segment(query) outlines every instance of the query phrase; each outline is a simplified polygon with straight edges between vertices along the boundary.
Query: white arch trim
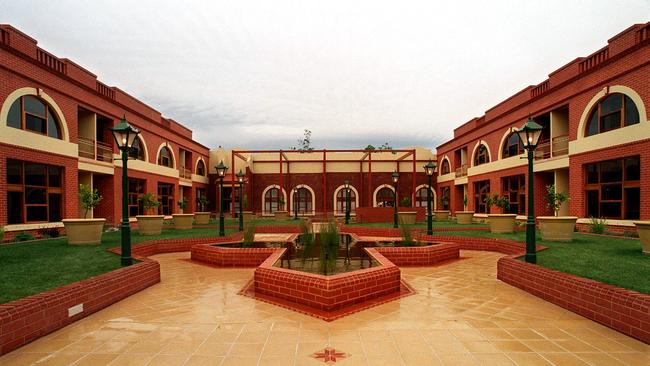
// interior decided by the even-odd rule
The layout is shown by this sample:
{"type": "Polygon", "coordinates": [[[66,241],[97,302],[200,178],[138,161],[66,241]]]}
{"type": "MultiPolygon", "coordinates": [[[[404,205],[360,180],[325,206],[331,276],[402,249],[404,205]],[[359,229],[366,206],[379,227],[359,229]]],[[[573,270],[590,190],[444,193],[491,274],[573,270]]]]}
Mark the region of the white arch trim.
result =
{"type": "Polygon", "coordinates": [[[172,156],[172,167],[170,168],[176,169],[177,165],[177,160],[173,149],[170,143],[166,142],[162,142],[158,148],[156,155],[156,161],[152,163],[157,165],[158,163],[158,159],[160,155],[162,148],[166,146],[171,152],[172,156]]]}
{"type": "MultiPolygon", "coordinates": [[[[346,187],[343,185],[341,185],[335,189],[333,197],[333,206],[334,214],[336,215],[345,214],[345,212],[338,212],[336,211],[337,203],[337,198],[338,192],[344,189],[346,187]]],[[[354,192],[355,196],[354,203],[355,201],[355,207],[359,207],[359,196],[358,192],[354,186],[350,185],[349,188],[354,192]]],[[[351,215],[355,215],[355,213],[351,212],[351,215]]]]}
{"type": "MultiPolygon", "coordinates": [[[[594,106],[602,99],[606,96],[613,93],[620,93],[629,97],[636,105],[640,119],[640,123],[648,122],[645,106],[640,96],[632,89],[628,87],[620,85],[615,85],[613,86],[605,87],[593,96],[582,113],[578,127],[577,139],[589,138],[603,134],[598,134],[593,136],[585,137],[585,132],[587,120],[594,106]]],[[[618,130],[607,131],[609,132],[604,132],[604,134],[618,130]]]]}
{"type": "Polygon", "coordinates": [[[491,154],[491,150],[489,146],[486,141],[482,140],[479,140],[475,145],[473,149],[472,153],[470,156],[471,161],[471,165],[469,166],[473,167],[474,165],[474,160],[475,154],[478,148],[482,143],[486,146],[490,163],[494,161],[493,160],[491,154]]]}
{"type": "MultiPolygon", "coordinates": [[[[498,155],[498,160],[504,159],[503,158],[502,154],[503,150],[504,144],[507,143],[507,140],[511,133],[514,132],[517,127],[513,126],[509,128],[504,132],[504,133],[499,144],[498,155]]],[[[523,154],[522,152],[522,154],[515,156],[517,157],[523,154]]],[[[511,158],[513,157],[509,157],[507,158],[511,158]]]]}
{"type": "Polygon", "coordinates": [[[203,161],[204,165],[204,171],[205,175],[202,176],[206,176],[208,172],[208,166],[205,161],[201,156],[199,156],[196,161],[194,168],[194,172],[193,173],[198,175],[198,165],[199,161],[203,161]]]}
{"type": "Polygon", "coordinates": [[[292,192],[290,196],[290,206],[288,211],[293,215],[295,211],[294,198],[295,194],[294,196],[293,190],[296,189],[304,188],[310,191],[311,195],[312,207],[312,211],[304,214],[309,215],[314,215],[315,213],[315,193],[313,189],[309,186],[304,184],[301,184],[296,186],[290,191],[292,192]]]}
{"type": "Polygon", "coordinates": [[[444,155],[442,159],[440,160],[440,164],[438,167],[438,172],[440,176],[444,175],[442,172],[442,165],[445,160],[449,165],[450,170],[450,174],[452,171],[451,164],[450,160],[447,155],[444,155]]]}
{"type": "Polygon", "coordinates": [[[148,148],[146,144],[146,142],[142,134],[139,134],[137,137],[139,140],[144,151],[144,160],[145,162],[149,162],[149,157],[148,148]]]}
{"type": "Polygon", "coordinates": [[[62,139],[64,141],[70,142],[70,137],[66,119],[61,109],[51,96],[50,96],[41,89],[38,89],[30,87],[24,87],[16,90],[9,94],[5,100],[0,111],[0,120],[4,126],[6,126],[9,109],[14,102],[20,97],[28,95],[32,95],[40,98],[47,102],[53,109],[61,125],[62,139]]]}
{"type": "Polygon", "coordinates": [[[267,192],[271,189],[276,188],[281,191],[283,198],[284,203],[285,201],[285,208],[286,210],[286,206],[287,198],[286,191],[283,189],[278,185],[274,184],[275,185],[270,185],[268,186],[263,190],[261,198],[262,202],[262,214],[265,215],[271,215],[274,213],[266,211],[265,203],[264,199],[267,192]]]}
{"type": "Polygon", "coordinates": [[[375,189],[373,193],[373,207],[378,207],[377,204],[377,195],[379,191],[383,188],[388,188],[395,193],[395,190],[393,186],[389,184],[382,184],[375,189]]]}
{"type": "Polygon", "coordinates": [[[417,186],[415,190],[413,200],[415,206],[415,195],[420,189],[425,188],[429,188],[429,189],[432,193],[432,201],[433,205],[432,209],[435,210],[437,209],[437,192],[433,189],[427,184],[422,184],[418,186],[417,186]]]}

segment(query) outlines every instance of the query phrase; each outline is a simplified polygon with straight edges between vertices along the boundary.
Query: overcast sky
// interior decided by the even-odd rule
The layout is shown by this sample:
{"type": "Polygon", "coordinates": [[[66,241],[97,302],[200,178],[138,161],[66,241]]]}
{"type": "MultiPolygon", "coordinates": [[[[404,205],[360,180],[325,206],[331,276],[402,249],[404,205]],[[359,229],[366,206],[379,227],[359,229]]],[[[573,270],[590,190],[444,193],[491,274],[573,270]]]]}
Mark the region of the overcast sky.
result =
{"type": "Polygon", "coordinates": [[[102,82],[122,89],[193,130],[195,139],[210,147],[287,148],[295,145],[305,128],[311,130],[313,148],[357,148],[389,142],[394,148],[415,145],[432,148],[451,138],[453,129],[527,86],[540,83],[551,72],[579,56],[585,56],[606,45],[606,40],[629,26],[650,20],[650,0],[602,1],[412,1],[241,1],[0,1],[0,23],[9,23],[38,40],[40,46],[60,57],[66,57],[95,73],[102,82]]]}

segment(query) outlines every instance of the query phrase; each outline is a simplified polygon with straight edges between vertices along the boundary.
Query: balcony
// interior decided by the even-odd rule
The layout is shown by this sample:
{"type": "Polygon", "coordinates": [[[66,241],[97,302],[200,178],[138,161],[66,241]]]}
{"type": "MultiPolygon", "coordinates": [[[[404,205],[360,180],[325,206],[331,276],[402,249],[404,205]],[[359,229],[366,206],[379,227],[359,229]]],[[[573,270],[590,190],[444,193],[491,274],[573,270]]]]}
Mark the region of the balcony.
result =
{"type": "Polygon", "coordinates": [[[192,176],[191,170],[184,167],[180,167],[179,170],[179,177],[185,179],[191,180],[192,176]]]}
{"type": "Polygon", "coordinates": [[[549,159],[547,158],[554,157],[563,156],[568,154],[568,145],[569,139],[568,135],[564,135],[558,136],[550,140],[545,140],[540,142],[535,150],[535,159],[538,160],[549,159]]]}
{"type": "Polygon", "coordinates": [[[466,163],[455,169],[455,177],[457,178],[467,176],[467,173],[468,167],[466,163]]]}
{"type": "Polygon", "coordinates": [[[113,153],[112,146],[108,144],[98,141],[81,137],[78,137],[78,152],[79,156],[84,158],[111,163],[113,159],[113,153]]]}

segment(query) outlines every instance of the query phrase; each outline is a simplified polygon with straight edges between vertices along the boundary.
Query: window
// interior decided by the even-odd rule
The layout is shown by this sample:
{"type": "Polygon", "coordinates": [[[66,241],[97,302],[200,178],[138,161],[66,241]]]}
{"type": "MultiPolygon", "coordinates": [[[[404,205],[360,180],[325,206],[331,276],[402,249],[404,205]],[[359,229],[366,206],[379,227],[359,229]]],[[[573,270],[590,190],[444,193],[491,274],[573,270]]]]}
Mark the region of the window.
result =
{"type": "Polygon", "coordinates": [[[198,160],[197,164],[196,173],[196,174],[201,176],[205,176],[205,165],[203,161],[204,160],[198,160]]]}
{"type": "Polygon", "coordinates": [[[523,143],[516,132],[512,132],[508,137],[505,142],[502,149],[502,158],[506,158],[520,155],[520,154],[524,153],[524,147],[523,143]]]}
{"type": "Polygon", "coordinates": [[[474,166],[476,166],[487,163],[490,161],[487,147],[483,144],[480,144],[475,154],[474,159],[474,166]]]}
{"type": "Polygon", "coordinates": [[[280,205],[280,199],[281,201],[280,193],[280,189],[275,187],[267,190],[264,195],[264,213],[272,213],[281,209],[284,209],[283,205],[280,205]]]}
{"type": "Polygon", "coordinates": [[[510,205],[506,213],[513,214],[517,214],[521,215],[525,214],[525,174],[502,178],[502,195],[508,197],[510,205]]]}
{"type": "MultiPolygon", "coordinates": [[[[337,191],[336,198],[336,207],[335,209],[337,213],[346,213],[346,190],[347,189],[343,188],[337,191]]],[[[349,190],[350,208],[350,212],[353,213],[356,211],[356,194],[354,190],[350,189],[349,190]]]]}
{"type": "Polygon", "coordinates": [[[168,167],[173,168],[174,162],[173,164],[173,159],[171,151],[167,146],[163,146],[160,151],[158,159],[158,165],[160,165],[168,167]]]}
{"type": "Polygon", "coordinates": [[[431,192],[432,208],[435,201],[435,200],[433,192],[430,188],[426,187],[422,187],[416,191],[415,200],[415,207],[427,207],[428,193],[429,192],[431,192]]]}
{"type": "Polygon", "coordinates": [[[585,178],[586,212],[589,217],[601,217],[615,219],[639,219],[640,215],[640,160],[639,156],[588,164],[585,167],[585,178]]]}
{"type": "Polygon", "coordinates": [[[487,200],[490,194],[490,180],[485,180],[483,181],[479,181],[474,183],[474,197],[475,209],[476,213],[489,213],[489,208],[487,204],[487,200]]]}
{"type": "Polygon", "coordinates": [[[296,208],[296,201],[297,203],[297,209],[298,213],[312,213],[313,209],[312,202],[312,196],[311,192],[306,188],[302,187],[297,190],[298,191],[293,193],[294,195],[293,200],[294,200],[292,209],[295,210],[296,208]]]}
{"type": "Polygon", "coordinates": [[[196,199],[197,207],[199,212],[206,212],[207,210],[207,203],[206,205],[204,201],[202,204],[203,199],[201,198],[204,197],[207,201],[207,197],[206,190],[203,188],[196,188],[196,199]]]}
{"type": "Polygon", "coordinates": [[[144,161],[145,159],[145,155],[143,143],[141,142],[140,137],[137,137],[133,142],[131,148],[128,152],[128,155],[130,159],[136,160],[140,160],[144,161]]]}
{"type": "Polygon", "coordinates": [[[626,95],[619,93],[614,93],[606,97],[596,104],[590,114],[585,132],[585,136],[590,136],[639,123],[640,119],[637,107],[633,101],[626,95]]]}
{"type": "Polygon", "coordinates": [[[62,139],[61,129],[60,124],[52,108],[36,96],[26,95],[16,100],[10,107],[7,119],[7,126],[26,130],[46,135],[53,138],[62,139]]]}
{"type": "Polygon", "coordinates": [[[377,207],[392,207],[394,206],[395,196],[394,192],[391,188],[387,187],[383,187],[376,193],[376,197],[377,207]]]}
{"type": "Polygon", "coordinates": [[[8,224],[17,224],[61,221],[63,204],[62,193],[62,184],[63,176],[61,167],[52,166],[7,159],[7,210],[8,224]]]}
{"type": "Polygon", "coordinates": [[[170,215],[173,213],[174,205],[174,185],[166,183],[158,183],[158,200],[160,203],[158,210],[160,215],[170,215]]]}
{"type": "Polygon", "coordinates": [[[442,162],[441,169],[441,175],[448,174],[450,173],[450,165],[448,160],[446,159],[445,158],[442,162]]]}
{"type": "Polygon", "coordinates": [[[138,199],[145,194],[146,181],[141,179],[129,178],[128,183],[128,207],[129,217],[134,217],[138,215],[144,215],[145,213],[143,204],[138,199]]]}

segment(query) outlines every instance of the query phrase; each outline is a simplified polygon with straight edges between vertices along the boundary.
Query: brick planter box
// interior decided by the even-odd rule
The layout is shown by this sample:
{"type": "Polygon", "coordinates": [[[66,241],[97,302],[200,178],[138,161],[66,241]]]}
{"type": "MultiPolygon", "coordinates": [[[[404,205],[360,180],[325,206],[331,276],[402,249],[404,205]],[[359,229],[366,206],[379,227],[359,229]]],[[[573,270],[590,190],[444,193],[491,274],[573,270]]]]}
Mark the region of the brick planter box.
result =
{"type": "Polygon", "coordinates": [[[398,266],[433,266],[445,261],[453,260],[459,258],[460,245],[456,244],[447,243],[441,244],[415,247],[380,247],[374,248],[377,252],[381,254],[391,262],[398,266]]]}
{"type": "Polygon", "coordinates": [[[191,248],[191,259],[217,266],[224,267],[256,267],[263,263],[269,256],[279,249],[271,248],[232,248],[209,245],[196,245],[191,248]]]}
{"type": "MultiPolygon", "coordinates": [[[[393,215],[394,211],[393,207],[356,207],[356,218],[357,222],[364,223],[389,222],[393,222],[393,215]]],[[[416,221],[424,221],[426,217],[426,208],[422,207],[398,207],[398,212],[417,212],[416,217],[416,221]]]]}

